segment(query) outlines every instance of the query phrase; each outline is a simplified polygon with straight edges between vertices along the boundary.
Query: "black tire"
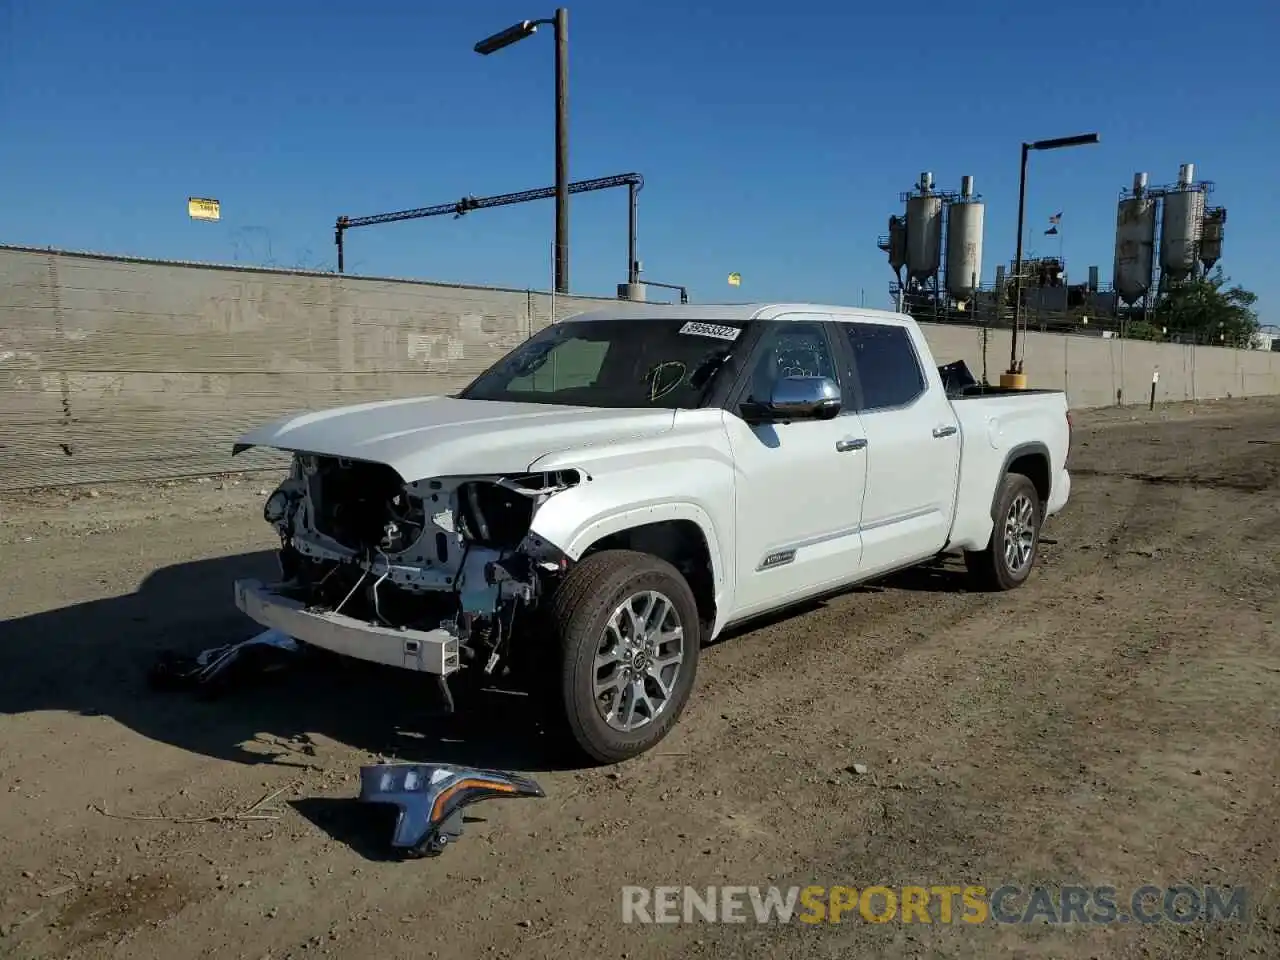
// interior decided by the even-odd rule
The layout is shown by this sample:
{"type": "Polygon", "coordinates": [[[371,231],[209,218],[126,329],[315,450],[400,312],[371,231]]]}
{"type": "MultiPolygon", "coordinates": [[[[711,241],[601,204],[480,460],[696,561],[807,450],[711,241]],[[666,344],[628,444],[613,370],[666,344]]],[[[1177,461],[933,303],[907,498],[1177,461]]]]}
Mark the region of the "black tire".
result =
{"type": "Polygon", "coordinates": [[[672,565],[652,555],[626,550],[603,550],[584,559],[571,570],[555,592],[548,611],[551,629],[558,642],[557,677],[547,678],[556,689],[553,718],[580,755],[599,764],[617,763],[642,754],[660,742],[678,722],[695,684],[701,641],[701,628],[696,600],[687,582],[672,565]],[[612,614],[628,597],[652,590],[668,598],[683,630],[683,657],[666,703],[654,719],[628,733],[608,725],[600,709],[594,691],[595,661],[612,614]]]}
{"type": "Polygon", "coordinates": [[[1004,476],[994,512],[994,526],[987,547],[981,551],[965,552],[965,563],[973,585],[982,591],[1008,591],[1021,586],[1029,577],[1038,556],[1043,505],[1032,481],[1023,474],[1009,473],[1004,476]],[[1022,564],[1011,564],[1008,558],[1008,544],[1017,531],[1010,524],[1011,514],[1016,504],[1024,508],[1029,502],[1030,508],[1029,524],[1031,540],[1029,557],[1022,564]]]}

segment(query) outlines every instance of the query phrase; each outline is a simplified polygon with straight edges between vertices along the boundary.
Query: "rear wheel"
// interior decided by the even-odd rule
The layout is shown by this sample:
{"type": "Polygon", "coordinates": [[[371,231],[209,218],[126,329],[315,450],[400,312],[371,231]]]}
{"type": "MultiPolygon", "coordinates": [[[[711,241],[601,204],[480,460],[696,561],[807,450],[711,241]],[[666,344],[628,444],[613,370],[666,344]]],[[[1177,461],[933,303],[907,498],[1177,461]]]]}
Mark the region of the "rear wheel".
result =
{"type": "Polygon", "coordinates": [[[579,751],[599,763],[621,762],[649,750],[671,731],[686,706],[695,681],[700,649],[700,625],[696,601],[686,581],[672,565],[652,555],[626,550],[605,550],[587,557],[571,570],[557,590],[550,610],[553,629],[559,641],[558,716],[579,751]]]}
{"type": "Polygon", "coordinates": [[[994,516],[994,527],[986,550],[965,553],[966,566],[975,586],[982,590],[1005,591],[1017,588],[1029,577],[1038,553],[1042,508],[1038,492],[1030,479],[1023,474],[1009,473],[1003,478],[994,516]]]}

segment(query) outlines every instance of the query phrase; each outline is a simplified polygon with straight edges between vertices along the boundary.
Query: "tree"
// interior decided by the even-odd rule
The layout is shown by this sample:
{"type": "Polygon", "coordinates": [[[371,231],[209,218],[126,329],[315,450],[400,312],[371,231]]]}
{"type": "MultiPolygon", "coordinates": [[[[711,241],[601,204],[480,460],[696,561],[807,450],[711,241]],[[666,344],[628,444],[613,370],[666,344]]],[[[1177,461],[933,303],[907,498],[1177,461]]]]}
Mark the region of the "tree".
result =
{"type": "Polygon", "coordinates": [[[1232,283],[1219,266],[1211,274],[1190,280],[1174,288],[1160,298],[1150,316],[1150,324],[1134,323],[1128,332],[1132,337],[1146,339],[1175,339],[1188,342],[1247,348],[1260,328],[1258,316],[1254,308],[1257,298],[1256,294],[1232,283]]]}

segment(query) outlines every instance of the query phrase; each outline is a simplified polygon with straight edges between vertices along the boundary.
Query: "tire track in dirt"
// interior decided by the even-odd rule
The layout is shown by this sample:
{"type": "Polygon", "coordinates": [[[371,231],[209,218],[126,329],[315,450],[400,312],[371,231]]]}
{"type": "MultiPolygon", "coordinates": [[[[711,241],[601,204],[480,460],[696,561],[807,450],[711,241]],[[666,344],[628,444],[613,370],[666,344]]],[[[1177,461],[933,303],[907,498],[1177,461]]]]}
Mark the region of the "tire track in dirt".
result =
{"type": "MultiPolygon", "coordinates": [[[[890,842],[879,851],[871,838],[824,869],[788,876],[788,883],[923,884],[985,880],[990,888],[1003,881],[1108,883],[1132,890],[1149,880],[1222,883],[1241,838],[1220,828],[1222,819],[1258,800],[1258,782],[1243,791],[1220,781],[1263,762],[1263,780],[1274,774],[1274,753],[1257,754],[1275,742],[1275,705],[1280,688],[1280,656],[1271,645],[1243,641],[1226,651],[1214,638],[1223,625],[1207,607],[1190,617],[1165,611],[1116,623],[1107,604],[1078,606],[1064,638],[1061,619],[1048,611],[1024,625],[1016,648],[1001,650],[976,686],[934,688],[948,714],[960,703],[959,739],[948,746],[958,755],[990,758],[976,777],[972,768],[953,769],[946,789],[913,788],[892,795],[893,823],[916,829],[919,843],[890,842]],[[1206,648],[1217,650],[1222,688],[1236,691],[1235,702],[1206,719],[1206,709],[1215,699],[1198,673],[1206,648]],[[934,866],[938,849],[965,853],[966,876],[939,877],[934,866]],[[1214,838],[1197,844],[1200,859],[1216,851],[1216,874],[1195,869],[1189,851],[1165,838],[1214,838]],[[1217,745],[1214,770],[1181,740],[1190,728],[1217,745]],[[1263,742],[1231,744],[1230,730],[1248,729],[1261,716],[1270,716],[1263,742]],[[1038,654],[1051,652],[1059,676],[1034,669],[1038,654]],[[1036,837],[1040,858],[1020,854],[1029,832],[1036,837]],[[1269,672],[1267,681],[1250,680],[1260,665],[1269,672]]],[[[978,941],[993,950],[1016,941],[1029,956],[1097,955],[1122,943],[1169,941],[1169,930],[1082,931],[1067,939],[1046,928],[1023,931],[948,928],[931,935],[916,933],[911,943],[942,956],[969,956],[978,941]]],[[[831,956],[848,947],[885,950],[904,945],[903,930],[857,924],[852,930],[820,935],[831,956]]],[[[1156,570],[1113,588],[1124,595],[1159,607],[1164,587],[1156,570]]],[[[818,932],[786,930],[770,941],[772,955],[810,955],[818,932]]],[[[903,752],[907,769],[929,759],[940,744],[927,737],[903,752]]],[[[1104,588],[1101,574],[1072,580],[1073,593],[1104,588]]],[[[1244,636],[1250,617],[1226,625],[1228,637],[1244,636]]],[[[1273,799],[1251,818],[1276,821],[1273,799]]]]}

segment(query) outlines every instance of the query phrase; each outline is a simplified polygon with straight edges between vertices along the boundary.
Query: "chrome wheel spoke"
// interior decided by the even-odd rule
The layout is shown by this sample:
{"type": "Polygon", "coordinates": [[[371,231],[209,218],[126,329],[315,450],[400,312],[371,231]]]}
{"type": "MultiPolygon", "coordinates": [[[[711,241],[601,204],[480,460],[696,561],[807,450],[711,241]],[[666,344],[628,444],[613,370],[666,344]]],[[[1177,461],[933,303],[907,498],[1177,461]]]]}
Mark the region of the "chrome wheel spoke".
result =
{"type": "Polygon", "coordinates": [[[658,630],[654,639],[655,646],[660,647],[683,640],[683,627],[677,624],[676,626],[658,630]]]}
{"type": "Polygon", "coordinates": [[[636,705],[635,688],[634,683],[628,683],[622,688],[619,706],[615,714],[618,725],[624,730],[630,730],[634,719],[636,705]]]}
{"type": "Polygon", "coordinates": [[[634,685],[636,693],[635,698],[637,705],[643,705],[644,709],[644,716],[636,726],[642,725],[652,720],[657,712],[652,701],[644,687],[643,679],[637,679],[634,685]]]}
{"type": "Polygon", "coordinates": [[[617,670],[606,677],[601,678],[597,674],[596,686],[597,694],[610,693],[621,689],[627,681],[625,673],[621,670],[617,670]]]}
{"type": "Polygon", "coordinates": [[[640,596],[640,610],[636,610],[634,604],[628,606],[628,611],[631,617],[633,629],[630,639],[637,642],[642,642],[651,630],[651,622],[658,610],[659,600],[658,596],[652,593],[647,593],[640,596]]]}
{"type": "Polygon", "coordinates": [[[662,670],[655,665],[650,667],[646,672],[646,676],[656,684],[661,694],[664,702],[670,696],[674,685],[673,682],[669,682],[662,676],[662,670]]]}
{"type": "Polygon", "coordinates": [[[642,633],[642,623],[635,610],[628,606],[621,609],[619,617],[619,632],[627,642],[633,640],[642,633]]]}
{"type": "Polygon", "coordinates": [[[651,594],[651,602],[647,605],[644,620],[644,636],[647,638],[661,628],[671,610],[670,605],[666,598],[656,594],[651,594]]]}

